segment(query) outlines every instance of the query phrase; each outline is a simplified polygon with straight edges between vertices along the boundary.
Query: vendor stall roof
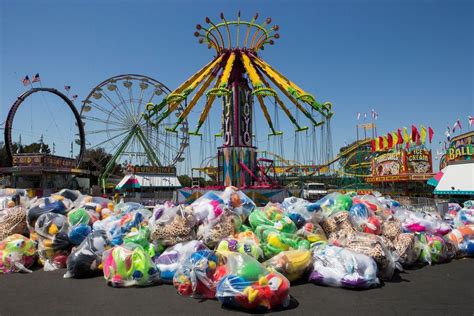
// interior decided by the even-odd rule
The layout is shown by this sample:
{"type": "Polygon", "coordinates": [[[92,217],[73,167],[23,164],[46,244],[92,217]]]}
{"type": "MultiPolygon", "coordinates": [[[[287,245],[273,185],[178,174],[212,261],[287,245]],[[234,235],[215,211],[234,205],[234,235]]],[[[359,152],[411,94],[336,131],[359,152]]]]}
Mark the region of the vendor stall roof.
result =
{"type": "Polygon", "coordinates": [[[445,194],[468,195],[474,195],[474,163],[466,163],[462,164],[458,164],[448,165],[443,171],[443,176],[440,180],[434,191],[434,194],[445,194]]]}
{"type": "Polygon", "coordinates": [[[156,175],[134,175],[130,174],[125,176],[116,187],[117,191],[128,185],[126,184],[132,181],[137,184],[134,188],[147,187],[181,187],[181,184],[176,176],[156,175]]]}

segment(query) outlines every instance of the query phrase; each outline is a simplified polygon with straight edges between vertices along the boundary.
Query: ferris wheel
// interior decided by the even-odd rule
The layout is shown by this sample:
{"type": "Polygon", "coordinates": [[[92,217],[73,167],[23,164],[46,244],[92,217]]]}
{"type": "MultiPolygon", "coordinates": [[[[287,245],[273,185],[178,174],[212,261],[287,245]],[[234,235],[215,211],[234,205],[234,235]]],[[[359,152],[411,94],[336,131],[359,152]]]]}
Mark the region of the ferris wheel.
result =
{"type": "MultiPolygon", "coordinates": [[[[86,138],[87,149],[102,148],[113,156],[111,163],[156,166],[174,166],[178,163],[184,161],[183,155],[185,148],[189,146],[188,126],[186,121],[182,127],[174,132],[166,131],[173,123],[165,121],[158,126],[154,127],[144,120],[142,115],[147,103],[155,102],[171,91],[162,83],[147,76],[131,74],[125,74],[109,78],[93,88],[83,103],[80,113],[84,126],[86,138]]],[[[106,169],[104,173],[110,172],[106,169]]],[[[179,111],[183,110],[182,106],[179,111]]]]}

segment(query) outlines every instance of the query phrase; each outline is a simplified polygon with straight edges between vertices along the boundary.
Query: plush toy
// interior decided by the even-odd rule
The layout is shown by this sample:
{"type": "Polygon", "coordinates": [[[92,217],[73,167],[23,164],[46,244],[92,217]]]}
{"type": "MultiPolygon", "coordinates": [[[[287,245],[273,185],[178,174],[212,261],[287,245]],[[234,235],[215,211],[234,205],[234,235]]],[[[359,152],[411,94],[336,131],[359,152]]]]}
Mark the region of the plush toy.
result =
{"type": "Polygon", "coordinates": [[[296,235],[305,239],[309,241],[311,244],[317,242],[322,241],[326,241],[327,239],[326,235],[324,231],[321,226],[315,223],[310,223],[308,222],[296,232],[296,235]]]}
{"type": "Polygon", "coordinates": [[[197,239],[202,241],[207,247],[213,248],[224,238],[237,232],[241,225],[240,217],[234,214],[229,210],[225,207],[223,207],[223,211],[218,217],[207,223],[202,224],[198,227],[197,234],[197,239]]]}
{"type": "Polygon", "coordinates": [[[282,274],[275,272],[270,272],[261,264],[256,259],[244,254],[230,252],[225,255],[225,265],[227,273],[219,282],[217,286],[216,296],[224,305],[232,307],[255,311],[267,311],[280,306],[287,307],[290,301],[289,294],[289,282],[282,274]]]}
{"type": "Polygon", "coordinates": [[[215,291],[216,283],[214,277],[217,267],[218,259],[215,253],[209,250],[201,250],[194,253],[184,261],[180,268],[176,272],[173,278],[173,284],[179,294],[196,298],[215,298],[215,291]]]}
{"type": "Polygon", "coordinates": [[[377,277],[377,266],[374,260],[369,256],[336,246],[323,242],[315,244],[312,252],[313,262],[312,267],[312,271],[309,277],[309,281],[318,284],[337,287],[356,288],[370,288],[379,284],[379,280],[377,277]]]}
{"type": "Polygon", "coordinates": [[[162,247],[158,246],[156,241],[151,243],[149,242],[150,234],[150,230],[146,227],[141,227],[137,228],[133,227],[130,232],[125,235],[123,239],[123,243],[134,243],[139,245],[143,247],[152,260],[152,261],[159,255],[159,251],[161,251],[162,247]]]}
{"type": "Polygon", "coordinates": [[[195,239],[195,234],[194,227],[196,223],[191,208],[173,207],[171,208],[167,208],[162,211],[159,209],[154,211],[153,217],[153,221],[150,222],[151,232],[151,239],[158,241],[165,246],[172,246],[178,243],[188,241],[195,239]]]}
{"type": "Polygon", "coordinates": [[[44,266],[45,271],[49,271],[66,267],[66,261],[72,247],[67,234],[68,230],[67,218],[63,215],[55,213],[45,213],[38,218],[35,224],[35,231],[38,237],[38,254],[40,258],[40,261],[44,266]]]}
{"type": "Polygon", "coordinates": [[[427,233],[416,233],[417,239],[417,246],[421,249],[420,254],[418,260],[424,263],[430,264],[435,263],[441,263],[449,261],[451,256],[450,254],[445,240],[439,236],[426,234],[427,233]]]}
{"type": "Polygon", "coordinates": [[[22,206],[13,206],[11,207],[0,210],[0,241],[6,238],[11,235],[16,234],[21,234],[25,231],[26,227],[26,209],[22,206]]]}
{"type": "Polygon", "coordinates": [[[263,258],[263,252],[259,245],[259,241],[253,232],[249,231],[236,234],[232,237],[228,237],[220,241],[216,249],[218,251],[230,251],[244,253],[253,257],[259,259],[263,258]]]}
{"type": "Polygon", "coordinates": [[[176,272],[186,259],[190,257],[194,253],[198,251],[204,250],[208,250],[206,246],[200,241],[193,240],[187,242],[179,243],[167,249],[158,257],[153,261],[156,265],[160,272],[160,277],[162,282],[167,283],[173,283],[173,278],[176,272]]]}
{"type": "Polygon", "coordinates": [[[290,198],[285,198],[281,205],[284,210],[284,212],[295,224],[299,229],[308,222],[316,222],[320,219],[318,215],[321,215],[317,212],[320,210],[320,205],[316,203],[311,203],[308,201],[300,198],[294,197],[288,197],[290,198]]]}
{"type": "Polygon", "coordinates": [[[67,263],[67,271],[63,278],[84,278],[96,276],[101,269],[102,263],[102,256],[104,251],[110,247],[110,243],[107,239],[106,231],[101,230],[97,230],[88,235],[82,243],[78,247],[73,249],[72,253],[68,256],[67,263]]]}
{"type": "Polygon", "coordinates": [[[117,287],[142,286],[150,285],[159,282],[159,273],[146,251],[139,245],[134,243],[130,243],[114,247],[104,252],[102,257],[104,276],[110,286],[117,287]]]}
{"type": "Polygon", "coordinates": [[[252,212],[249,217],[249,222],[253,229],[255,229],[259,226],[265,225],[266,226],[270,226],[282,232],[289,233],[294,233],[297,229],[295,224],[290,218],[283,214],[283,211],[276,205],[269,203],[265,208],[261,209],[257,209],[252,212]]]}
{"type": "Polygon", "coordinates": [[[282,274],[290,281],[295,281],[299,279],[307,270],[311,263],[311,251],[303,249],[296,250],[290,250],[281,252],[277,255],[270,259],[263,264],[271,271],[278,272],[282,274]]]}
{"type": "Polygon", "coordinates": [[[13,234],[0,242],[0,273],[27,272],[33,272],[27,268],[33,265],[36,251],[34,243],[29,239],[19,234],[13,234]]]}
{"type": "Polygon", "coordinates": [[[58,200],[51,197],[41,198],[31,204],[27,212],[27,223],[30,230],[34,230],[36,220],[43,214],[48,213],[66,214],[68,210],[72,207],[72,203],[70,200],[66,199],[61,196],[57,196],[58,200]]]}
{"type": "Polygon", "coordinates": [[[297,236],[294,234],[285,233],[277,230],[272,227],[265,227],[264,225],[260,225],[255,231],[256,236],[260,239],[262,249],[266,258],[270,258],[276,255],[282,251],[293,249],[310,249],[310,242],[307,240],[297,236]]]}

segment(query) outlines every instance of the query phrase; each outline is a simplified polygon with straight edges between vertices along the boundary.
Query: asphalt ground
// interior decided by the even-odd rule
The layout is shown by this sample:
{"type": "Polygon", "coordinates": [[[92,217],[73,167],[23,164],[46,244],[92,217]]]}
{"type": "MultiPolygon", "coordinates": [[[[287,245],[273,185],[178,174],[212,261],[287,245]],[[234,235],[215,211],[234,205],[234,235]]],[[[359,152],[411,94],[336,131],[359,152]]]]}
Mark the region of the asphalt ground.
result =
{"type": "MultiPolygon", "coordinates": [[[[199,300],[181,297],[171,285],[160,285],[143,288],[113,288],[108,286],[102,277],[87,279],[63,279],[64,270],[49,272],[38,270],[30,274],[19,273],[7,275],[0,275],[0,315],[46,315],[50,316],[61,315],[235,315],[244,313],[227,308],[215,300],[199,300]]],[[[358,291],[318,286],[310,283],[292,284],[290,291],[293,300],[289,309],[274,311],[273,314],[290,315],[374,315],[474,315],[474,259],[461,259],[445,264],[430,266],[411,270],[395,275],[394,280],[374,289],[358,291]]]]}

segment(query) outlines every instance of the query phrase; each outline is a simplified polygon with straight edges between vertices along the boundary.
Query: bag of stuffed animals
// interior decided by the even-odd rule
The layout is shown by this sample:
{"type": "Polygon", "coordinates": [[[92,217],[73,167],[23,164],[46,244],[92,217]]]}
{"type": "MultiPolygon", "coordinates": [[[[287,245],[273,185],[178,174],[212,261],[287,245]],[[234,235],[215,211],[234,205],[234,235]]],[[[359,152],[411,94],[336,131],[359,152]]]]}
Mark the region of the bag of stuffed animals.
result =
{"type": "Polygon", "coordinates": [[[19,234],[13,234],[0,242],[0,274],[4,273],[4,274],[16,272],[33,272],[27,268],[29,268],[34,264],[36,249],[33,241],[19,234]]]}
{"type": "Polygon", "coordinates": [[[321,209],[321,215],[324,219],[328,217],[339,212],[348,212],[352,205],[352,198],[348,195],[337,192],[334,192],[327,195],[321,199],[314,203],[321,209]]]}
{"type": "Polygon", "coordinates": [[[158,257],[154,261],[155,264],[160,272],[160,277],[162,282],[172,284],[174,275],[183,262],[194,253],[198,251],[204,250],[208,250],[206,246],[200,241],[193,240],[187,242],[179,243],[167,249],[158,257]]]}
{"type": "Polygon", "coordinates": [[[352,220],[353,225],[358,231],[377,235],[381,235],[381,222],[374,212],[369,209],[365,204],[361,203],[356,203],[351,206],[349,211],[351,222],[352,220]]]}
{"type": "Polygon", "coordinates": [[[420,249],[420,255],[418,261],[429,264],[430,265],[434,263],[441,263],[449,261],[453,256],[454,258],[455,253],[451,253],[450,249],[448,248],[447,241],[441,237],[436,235],[432,235],[424,233],[416,233],[417,241],[417,245],[420,249]]]}
{"type": "Polygon", "coordinates": [[[348,249],[322,242],[314,245],[312,252],[312,271],[309,277],[309,281],[317,284],[337,287],[341,287],[359,289],[364,289],[376,286],[380,283],[377,277],[377,266],[374,260],[368,256],[348,249]]]}
{"type": "Polygon", "coordinates": [[[213,251],[207,250],[200,250],[187,257],[175,273],[173,279],[173,284],[180,295],[203,299],[215,298],[216,288],[216,281],[215,277],[218,261],[218,257],[213,251]]]}
{"type": "Polygon", "coordinates": [[[259,239],[261,243],[261,247],[263,251],[265,258],[270,258],[274,256],[283,251],[289,250],[304,249],[310,249],[310,242],[303,238],[291,233],[287,233],[277,230],[272,226],[267,227],[264,225],[260,225],[255,230],[255,234],[259,239]]]}
{"type": "Polygon", "coordinates": [[[45,213],[38,218],[35,224],[35,232],[38,238],[38,253],[40,261],[43,265],[45,271],[50,271],[66,267],[66,261],[72,247],[68,237],[68,229],[67,218],[63,215],[55,213],[45,213]]]}
{"type": "Polygon", "coordinates": [[[230,235],[232,235],[238,231],[241,225],[241,218],[230,211],[229,207],[222,205],[222,212],[216,217],[206,223],[199,225],[197,232],[197,239],[202,241],[205,245],[213,249],[221,240],[230,235]]]}
{"type": "Polygon", "coordinates": [[[345,211],[340,211],[324,218],[321,222],[321,226],[329,240],[334,234],[345,235],[351,234],[355,232],[355,229],[350,219],[350,214],[345,211]]]}
{"type": "Polygon", "coordinates": [[[86,278],[96,276],[101,270],[103,252],[109,247],[109,242],[105,231],[101,230],[96,230],[87,236],[79,246],[73,249],[67,260],[67,271],[63,278],[86,278]]]}
{"type": "Polygon", "coordinates": [[[194,227],[195,227],[195,219],[192,213],[192,209],[188,207],[184,208],[183,206],[174,206],[165,204],[156,208],[155,209],[151,218],[149,225],[151,232],[151,239],[156,241],[165,246],[172,246],[178,243],[196,239],[194,227]]]}
{"type": "Polygon", "coordinates": [[[421,212],[415,212],[402,208],[398,208],[394,215],[402,224],[403,229],[407,232],[411,232],[416,233],[421,232],[425,232],[429,234],[434,234],[439,236],[443,236],[451,231],[451,226],[447,223],[442,221],[442,220],[437,213],[421,212]]]}
{"type": "Polygon", "coordinates": [[[474,225],[468,225],[466,226],[462,226],[452,230],[451,232],[444,236],[444,238],[453,242],[457,249],[457,256],[461,257],[466,256],[474,256],[474,225]]]}
{"type": "Polygon", "coordinates": [[[296,235],[303,238],[307,240],[312,244],[316,242],[325,241],[327,240],[326,234],[322,228],[319,224],[315,223],[308,222],[296,232],[296,235]]]}
{"type": "Polygon", "coordinates": [[[220,241],[216,249],[218,251],[230,251],[244,253],[253,257],[258,260],[263,258],[263,251],[260,246],[260,241],[252,231],[245,231],[225,238],[220,241]]]}
{"type": "Polygon", "coordinates": [[[256,207],[253,201],[241,191],[233,187],[227,187],[223,192],[213,191],[208,191],[190,205],[192,209],[197,223],[202,223],[211,221],[222,213],[223,206],[225,206],[229,211],[238,216],[239,216],[243,222],[256,207]]]}
{"type": "Polygon", "coordinates": [[[294,233],[297,229],[295,224],[288,216],[284,215],[283,211],[277,204],[269,203],[263,208],[257,208],[250,214],[249,218],[249,222],[251,226],[254,230],[261,226],[267,227],[271,227],[279,231],[287,233],[294,233]]]}
{"type": "Polygon", "coordinates": [[[90,234],[92,230],[91,226],[92,222],[90,213],[84,208],[81,207],[70,211],[67,215],[69,229],[68,233],[68,237],[71,243],[76,246],[82,243],[83,240],[90,234]]]}
{"type": "Polygon", "coordinates": [[[228,252],[226,253],[219,253],[222,257],[223,264],[218,267],[217,275],[220,280],[217,285],[216,294],[217,299],[226,306],[257,312],[262,311],[268,311],[280,307],[287,307],[290,302],[289,290],[290,282],[281,274],[277,272],[267,270],[264,266],[251,256],[235,252],[228,252]]]}
{"type": "Polygon", "coordinates": [[[144,227],[148,226],[148,220],[152,213],[141,206],[136,208],[134,207],[127,211],[121,211],[114,215],[109,216],[103,220],[94,222],[93,226],[93,230],[105,230],[107,234],[108,238],[113,246],[122,244],[124,236],[128,233],[135,229],[139,230],[144,227]]]}
{"type": "Polygon", "coordinates": [[[304,199],[295,197],[288,197],[290,198],[285,198],[281,205],[284,210],[285,215],[286,215],[296,224],[297,228],[301,228],[305,224],[308,222],[312,223],[316,223],[321,220],[321,216],[318,212],[320,209],[320,205],[316,203],[312,203],[304,199]]]}
{"type": "Polygon", "coordinates": [[[16,234],[23,234],[27,228],[26,223],[26,207],[19,205],[18,206],[14,206],[6,208],[0,210],[0,241],[6,238],[11,235],[16,234]]]}
{"type": "Polygon", "coordinates": [[[103,253],[102,261],[104,276],[109,286],[116,287],[147,286],[159,282],[159,272],[152,261],[146,250],[140,245],[133,243],[126,243],[107,250],[103,253]]]}
{"type": "MultiPolygon", "coordinates": [[[[355,232],[355,233],[344,235],[337,239],[333,240],[333,243],[337,245],[368,256],[374,259],[377,264],[378,268],[379,277],[385,280],[391,280],[398,263],[398,258],[395,253],[390,250],[387,246],[390,241],[382,238],[383,237],[365,233],[355,232]]],[[[391,249],[394,249],[393,245],[389,245],[391,249]]]]}
{"type": "Polygon", "coordinates": [[[27,224],[30,231],[31,236],[29,237],[33,240],[36,240],[35,228],[35,224],[39,217],[44,214],[48,213],[52,213],[64,215],[73,207],[73,202],[59,195],[58,196],[41,198],[33,201],[30,205],[27,212],[27,224]]]}
{"type": "Polygon", "coordinates": [[[310,250],[302,249],[296,250],[290,250],[281,252],[275,256],[263,263],[266,268],[270,271],[278,272],[282,274],[290,281],[295,281],[299,279],[308,269],[311,264],[312,255],[310,250]]]}

